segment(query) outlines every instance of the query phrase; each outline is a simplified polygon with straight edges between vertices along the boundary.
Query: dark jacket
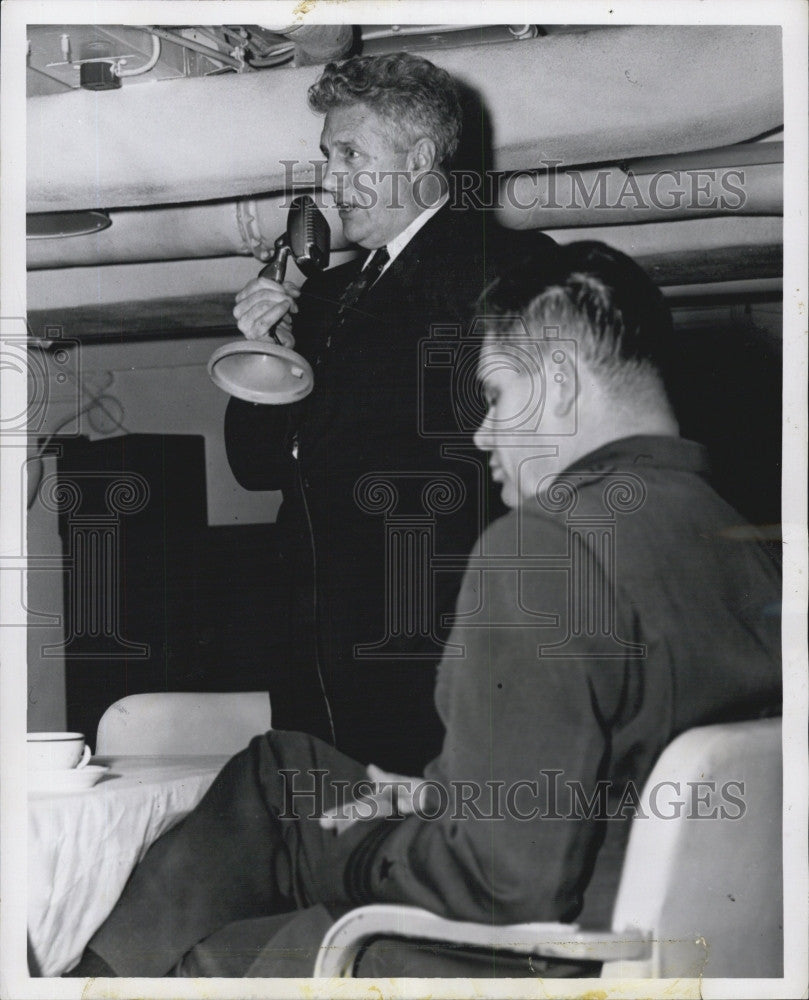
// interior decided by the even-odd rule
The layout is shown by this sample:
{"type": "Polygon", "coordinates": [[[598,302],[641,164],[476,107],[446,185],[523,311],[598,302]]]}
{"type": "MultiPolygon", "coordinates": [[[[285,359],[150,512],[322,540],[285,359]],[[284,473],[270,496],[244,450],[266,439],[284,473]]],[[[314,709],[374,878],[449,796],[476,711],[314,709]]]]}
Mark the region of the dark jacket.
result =
{"type": "Polygon", "coordinates": [[[351,757],[399,770],[419,769],[439,748],[443,729],[431,704],[435,670],[447,632],[440,615],[451,611],[460,580],[460,571],[428,572],[430,552],[454,553],[462,560],[492,515],[503,512],[498,500],[490,500],[486,461],[470,441],[481,411],[474,394],[476,338],[469,335],[475,300],[520,240],[540,241],[543,235],[505,233],[483,214],[444,207],[422,228],[338,327],[335,323],[341,293],[361,269],[365,255],[307,280],[293,325],[297,348],[314,366],[316,387],[307,399],[284,410],[231,401],[226,420],[228,455],[236,478],[248,488],[281,488],[285,496],[278,522],[288,578],[295,595],[295,674],[284,691],[272,690],[274,725],[312,732],[330,740],[351,757]],[[328,700],[331,725],[320,707],[322,687],[328,700]],[[297,462],[290,456],[297,440],[297,462]]]}
{"type": "Polygon", "coordinates": [[[781,713],[780,582],[778,570],[756,532],[708,485],[706,453],[700,445],[677,438],[641,436],[619,440],[581,459],[561,475],[551,502],[511,512],[488,528],[481,548],[489,555],[469,567],[459,596],[458,611],[466,614],[450,636],[464,653],[440,664],[435,698],[447,731],[442,751],[423,773],[446,790],[450,807],[432,822],[413,815],[397,823],[381,822],[354,851],[345,867],[345,884],[355,903],[392,901],[419,905],[450,918],[499,923],[582,918],[585,923],[608,927],[632,810],[618,811],[631,784],[638,796],[659,754],[677,735],[693,726],[781,713]],[[599,781],[610,791],[604,806],[589,817],[569,785],[577,783],[587,800],[595,800],[599,781]],[[495,812],[486,794],[499,781],[500,820],[472,819],[474,807],[485,815],[495,812]],[[482,792],[471,806],[456,809],[459,781],[482,792]],[[508,801],[518,782],[536,782],[536,789],[526,785],[508,801]],[[601,534],[611,534],[612,545],[599,544],[601,534]],[[590,590],[586,606],[574,597],[590,590]]]}

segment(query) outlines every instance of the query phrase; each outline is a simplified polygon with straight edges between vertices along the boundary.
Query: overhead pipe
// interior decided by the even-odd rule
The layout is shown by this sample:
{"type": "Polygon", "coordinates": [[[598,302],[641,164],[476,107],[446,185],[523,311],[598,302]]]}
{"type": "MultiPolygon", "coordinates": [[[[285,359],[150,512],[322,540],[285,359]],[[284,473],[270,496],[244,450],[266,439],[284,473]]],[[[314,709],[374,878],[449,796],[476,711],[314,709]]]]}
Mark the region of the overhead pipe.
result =
{"type": "MultiPolygon", "coordinates": [[[[92,234],[88,239],[41,238],[28,240],[28,269],[83,266],[239,255],[251,255],[259,261],[266,261],[272,256],[275,240],[285,230],[291,194],[277,194],[247,199],[146,208],[122,209],[109,213],[111,225],[102,232],[92,234]]],[[[317,201],[331,228],[332,249],[348,248],[336,207],[323,198],[317,201]]]]}
{"type": "MultiPolygon", "coordinates": [[[[492,124],[492,170],[532,170],[538,159],[568,165],[607,162],[741,142],[779,127],[782,123],[781,52],[780,30],[773,26],[642,26],[553,36],[521,42],[436,51],[430,57],[478,95],[492,124]]],[[[29,98],[27,131],[28,211],[37,212],[202,201],[288,188],[291,169],[296,183],[313,185],[322,120],[306,109],[305,92],[321,72],[317,66],[179,80],[160,87],[125,87],[99,95],[83,91],[29,98]]]]}
{"type": "MultiPolygon", "coordinates": [[[[539,228],[553,231],[573,228],[584,234],[585,228],[607,224],[623,228],[643,222],[642,231],[651,232],[655,219],[670,226],[675,219],[703,219],[711,215],[746,216],[773,216],[782,214],[782,142],[745,144],[629,163],[634,177],[630,183],[626,171],[616,165],[597,171],[518,175],[503,178],[499,193],[500,221],[510,229],[539,228]],[[725,202],[710,208],[712,199],[725,202]]],[[[248,254],[264,262],[271,255],[276,237],[284,230],[290,194],[275,194],[249,199],[119,210],[109,214],[111,228],[78,239],[42,238],[28,240],[28,266],[33,269],[248,254]]],[[[338,216],[328,196],[317,198],[331,227],[333,249],[347,246],[338,216]]]]}
{"type": "MultiPolygon", "coordinates": [[[[102,268],[93,266],[30,271],[28,277],[28,302],[30,310],[44,310],[55,322],[63,309],[79,309],[88,314],[96,307],[110,307],[123,302],[138,302],[141,308],[156,300],[185,303],[213,296],[230,296],[230,309],[233,295],[257,274],[256,262],[250,257],[233,256],[201,260],[156,261],[130,264],[111,264],[102,268]]],[[[647,225],[558,230],[548,232],[563,244],[582,238],[605,241],[639,259],[666,256],[682,259],[689,254],[708,256],[722,250],[741,248],[752,253],[763,252],[771,255],[781,247],[782,218],[727,217],[702,221],[688,220],[647,225]]],[[[181,305],[175,310],[174,323],[185,312],[189,325],[204,324],[209,319],[200,320],[201,308],[181,305]]],[[[348,257],[340,250],[335,256],[335,265],[348,257]]],[[[290,277],[294,280],[302,280],[291,264],[290,277]]],[[[118,326],[120,330],[122,313],[118,311],[118,326]]]]}
{"type": "Polygon", "coordinates": [[[726,216],[708,220],[694,219],[636,224],[543,230],[562,245],[583,240],[595,240],[603,242],[635,258],[656,257],[667,254],[680,255],[721,251],[732,247],[767,248],[780,248],[783,242],[783,217],[752,217],[726,216]]]}
{"type": "Polygon", "coordinates": [[[769,277],[722,281],[703,282],[698,284],[672,285],[660,288],[664,295],[676,310],[678,302],[693,302],[703,300],[714,304],[718,299],[741,301],[753,297],[762,297],[780,300],[783,288],[783,279],[779,277],[769,277]]]}
{"type": "MultiPolygon", "coordinates": [[[[35,269],[225,256],[244,254],[265,262],[272,255],[275,239],[285,230],[291,195],[278,194],[247,199],[143,208],[122,209],[108,213],[111,224],[107,229],[84,238],[42,238],[28,240],[28,268],[35,269]]],[[[336,208],[320,198],[319,204],[331,226],[333,248],[347,247],[336,208]]]]}
{"type": "MultiPolygon", "coordinates": [[[[108,213],[111,225],[107,229],[88,238],[42,238],[28,241],[28,267],[33,269],[126,263],[251,253],[251,248],[239,225],[241,202],[228,201],[189,205],[126,209],[108,213]]],[[[262,229],[279,234],[283,229],[282,197],[261,200],[262,229]]]]}
{"type": "Polygon", "coordinates": [[[751,164],[735,167],[664,168],[660,167],[656,172],[640,174],[614,167],[581,171],[548,171],[517,174],[504,179],[500,191],[498,214],[504,226],[515,229],[560,228],[707,217],[711,215],[779,215],[783,210],[783,165],[779,163],[751,164]]]}
{"type": "Polygon", "coordinates": [[[295,48],[295,60],[297,65],[323,64],[327,61],[339,58],[347,53],[353,43],[353,29],[350,24],[308,25],[299,22],[293,24],[274,27],[267,25],[258,25],[293,41],[295,48]]]}
{"type": "MultiPolygon", "coordinates": [[[[691,168],[686,171],[667,171],[664,159],[658,160],[656,173],[635,176],[630,186],[625,172],[618,166],[577,173],[515,175],[503,179],[499,194],[499,219],[507,228],[557,230],[609,225],[616,227],[639,223],[671,225],[677,219],[702,220],[709,216],[776,216],[782,214],[782,164],[745,164],[738,168],[691,168]],[[714,209],[708,204],[711,199],[718,201],[714,209]]],[[[240,200],[117,210],[109,213],[111,224],[106,230],[78,238],[40,238],[28,241],[28,266],[33,269],[249,254],[264,262],[271,255],[275,239],[284,231],[290,196],[278,194],[240,200]]],[[[347,247],[337,212],[327,196],[317,200],[331,226],[333,249],[347,247]]],[[[744,159],[734,146],[725,154],[729,161],[744,159]]],[[[722,161],[723,150],[717,150],[708,160],[722,161]]],[[[763,159],[770,155],[766,150],[758,156],[763,159]]]]}
{"type": "Polygon", "coordinates": [[[521,41],[536,37],[538,30],[535,24],[522,24],[520,25],[508,25],[508,31],[516,40],[521,41]]]}

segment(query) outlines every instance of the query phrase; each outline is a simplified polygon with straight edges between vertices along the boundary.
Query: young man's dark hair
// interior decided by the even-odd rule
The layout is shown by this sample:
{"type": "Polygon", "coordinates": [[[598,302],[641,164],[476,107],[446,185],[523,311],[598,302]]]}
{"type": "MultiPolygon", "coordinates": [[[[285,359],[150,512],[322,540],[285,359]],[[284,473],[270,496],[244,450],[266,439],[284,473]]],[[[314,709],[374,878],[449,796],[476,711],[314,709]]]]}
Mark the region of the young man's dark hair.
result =
{"type": "MultiPolygon", "coordinates": [[[[667,368],[666,359],[673,333],[671,312],[663,295],[645,271],[627,255],[598,241],[581,241],[558,247],[539,246],[535,253],[523,257],[493,282],[481,297],[481,304],[489,315],[515,315],[524,318],[529,331],[537,335],[546,327],[564,327],[566,336],[576,338],[581,358],[614,390],[622,393],[631,387],[637,389],[663,388],[667,368]]],[[[525,326],[492,328],[495,339],[507,339],[517,331],[524,337],[525,326]]]]}

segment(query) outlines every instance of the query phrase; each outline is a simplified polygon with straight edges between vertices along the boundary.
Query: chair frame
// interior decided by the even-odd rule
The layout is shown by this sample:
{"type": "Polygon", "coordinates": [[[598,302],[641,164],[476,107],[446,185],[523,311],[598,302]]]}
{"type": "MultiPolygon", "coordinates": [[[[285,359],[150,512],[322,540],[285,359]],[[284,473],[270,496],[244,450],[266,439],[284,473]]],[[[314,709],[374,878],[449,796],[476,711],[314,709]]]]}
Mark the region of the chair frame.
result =
{"type": "MultiPolygon", "coordinates": [[[[527,923],[500,926],[454,921],[416,907],[391,904],[374,904],[349,911],[331,927],[321,944],[314,971],[314,977],[353,977],[362,952],[372,940],[380,937],[433,942],[508,952],[529,957],[602,962],[601,978],[670,978],[673,966],[679,969],[678,976],[727,975],[708,969],[712,945],[701,935],[672,934],[658,929],[667,899],[664,882],[647,876],[650,851],[661,851],[668,862],[677,857],[675,822],[668,821],[662,830],[657,824],[667,822],[658,818],[632,821],[630,836],[613,914],[613,930],[582,930],[577,924],[527,923]]],[[[675,775],[686,780],[712,773],[704,762],[712,754],[743,746],[756,771],[759,753],[763,760],[756,780],[768,782],[775,798],[780,798],[781,784],[774,781],[774,775],[780,774],[781,718],[774,718],[698,727],[681,734],[664,751],[646,782],[641,799],[641,808],[647,810],[650,790],[675,775]]],[[[773,802],[758,805],[755,815],[767,817],[773,802]]],[[[761,829],[753,815],[752,833],[760,837],[761,829]]],[[[777,906],[770,905],[768,916],[772,923],[777,906]]],[[[745,873],[736,873],[741,885],[744,889],[745,873]]],[[[773,899],[780,890],[780,885],[772,885],[773,899]]],[[[764,939],[773,927],[763,927],[764,939]]]]}
{"type": "Polygon", "coordinates": [[[634,931],[622,933],[583,930],[576,924],[550,923],[526,923],[496,926],[448,920],[421,908],[391,904],[373,904],[349,911],[332,926],[321,944],[314,971],[314,977],[352,977],[357,961],[368,942],[374,937],[402,937],[509,952],[519,955],[532,955],[568,961],[599,961],[612,964],[622,970],[615,975],[628,975],[628,963],[634,963],[635,974],[644,975],[640,970],[651,966],[653,948],[649,935],[634,931]]]}

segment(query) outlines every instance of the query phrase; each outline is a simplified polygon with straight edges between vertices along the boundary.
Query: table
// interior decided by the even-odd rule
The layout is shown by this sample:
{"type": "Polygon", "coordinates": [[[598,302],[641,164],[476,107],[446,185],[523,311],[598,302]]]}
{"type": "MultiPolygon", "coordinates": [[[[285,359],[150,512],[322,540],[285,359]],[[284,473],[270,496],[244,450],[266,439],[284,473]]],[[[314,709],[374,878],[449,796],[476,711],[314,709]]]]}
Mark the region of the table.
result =
{"type": "Polygon", "coordinates": [[[29,793],[28,819],[28,917],[30,945],[43,976],[57,976],[70,969],[78,961],[88,940],[112,910],[131,872],[150,844],[194,807],[207,790],[228,756],[138,757],[95,757],[91,763],[109,765],[111,770],[94,788],[70,793],[29,793]]]}

